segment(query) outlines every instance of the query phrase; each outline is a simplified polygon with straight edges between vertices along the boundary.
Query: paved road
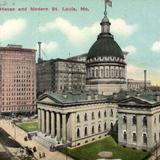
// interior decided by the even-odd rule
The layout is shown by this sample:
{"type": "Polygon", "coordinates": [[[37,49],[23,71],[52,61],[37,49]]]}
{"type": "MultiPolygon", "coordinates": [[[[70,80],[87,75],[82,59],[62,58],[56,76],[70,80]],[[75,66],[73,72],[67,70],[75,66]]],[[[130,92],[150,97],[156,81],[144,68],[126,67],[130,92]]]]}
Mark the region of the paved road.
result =
{"type": "Polygon", "coordinates": [[[43,160],[73,160],[72,158],[67,156],[60,152],[56,151],[55,152],[51,152],[46,148],[42,145],[36,141],[34,140],[24,141],[24,137],[26,136],[24,132],[20,130],[18,129],[20,128],[15,127],[12,125],[10,120],[6,120],[2,119],[1,121],[0,119],[0,127],[1,127],[9,134],[18,142],[23,146],[27,146],[31,148],[33,148],[35,145],[37,149],[37,153],[36,151],[35,156],[38,160],[40,159],[43,160]],[[42,152],[40,153],[44,152],[46,156],[47,157],[41,158],[39,158],[39,153],[42,152]]]}

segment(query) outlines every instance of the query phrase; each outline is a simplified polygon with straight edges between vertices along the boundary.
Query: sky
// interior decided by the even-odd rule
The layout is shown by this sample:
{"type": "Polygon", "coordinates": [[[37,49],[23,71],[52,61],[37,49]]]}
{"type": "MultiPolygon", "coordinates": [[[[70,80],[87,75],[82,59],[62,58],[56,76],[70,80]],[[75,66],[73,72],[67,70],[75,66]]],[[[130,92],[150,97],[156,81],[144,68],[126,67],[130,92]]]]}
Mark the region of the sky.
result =
{"type": "MultiPolygon", "coordinates": [[[[42,41],[42,59],[61,58],[66,58],[69,56],[73,56],[85,53],[87,53],[92,45],[97,40],[97,36],[100,32],[100,23],[104,15],[104,0],[30,0],[0,0],[0,46],[5,46],[8,44],[21,44],[25,48],[37,48],[37,42],[42,41]],[[40,8],[44,10],[37,11],[30,8],[40,8]],[[86,8],[86,10],[81,10],[81,8],[86,8]],[[71,9],[69,11],[65,8],[71,9]]],[[[107,7],[107,12],[111,25],[111,32],[114,36],[115,41],[118,43],[122,50],[130,52],[129,53],[126,60],[127,62],[127,77],[138,80],[143,79],[143,72],[145,68],[147,71],[147,79],[151,81],[153,85],[160,85],[160,17],[159,19],[160,11],[159,7],[160,5],[160,0],[112,0],[112,7],[107,7]]]]}

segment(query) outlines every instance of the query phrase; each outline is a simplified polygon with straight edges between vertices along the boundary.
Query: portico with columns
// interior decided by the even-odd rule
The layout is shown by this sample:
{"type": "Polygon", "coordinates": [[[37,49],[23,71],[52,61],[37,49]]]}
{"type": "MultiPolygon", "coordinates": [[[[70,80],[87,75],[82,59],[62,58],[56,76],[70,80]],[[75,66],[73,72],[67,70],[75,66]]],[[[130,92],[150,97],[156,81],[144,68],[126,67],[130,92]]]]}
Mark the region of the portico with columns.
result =
{"type": "Polygon", "coordinates": [[[58,143],[56,144],[61,144],[65,145],[66,144],[71,147],[77,147],[100,139],[108,135],[108,134],[114,127],[116,130],[117,117],[116,112],[117,114],[117,104],[110,102],[106,102],[106,97],[102,95],[97,95],[99,94],[85,92],[80,94],[71,93],[65,94],[59,93],[59,94],[51,92],[53,93],[46,93],[41,96],[40,97],[37,103],[38,115],[38,128],[39,132],[43,135],[44,139],[48,138],[52,139],[58,143]]]}
{"type": "Polygon", "coordinates": [[[48,136],[51,136],[52,138],[56,138],[57,142],[58,141],[66,142],[67,138],[67,131],[68,119],[67,119],[71,113],[65,113],[55,110],[52,109],[46,106],[45,107],[45,108],[39,106],[38,111],[38,124],[39,122],[38,129],[39,131],[48,136]]]}

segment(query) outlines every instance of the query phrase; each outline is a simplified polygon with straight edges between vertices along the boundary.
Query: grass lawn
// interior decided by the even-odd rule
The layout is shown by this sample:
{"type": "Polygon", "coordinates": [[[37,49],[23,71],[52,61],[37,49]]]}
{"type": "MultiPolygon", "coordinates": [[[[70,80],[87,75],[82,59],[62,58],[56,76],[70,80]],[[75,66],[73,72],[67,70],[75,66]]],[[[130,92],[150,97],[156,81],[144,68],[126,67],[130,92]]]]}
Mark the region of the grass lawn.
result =
{"type": "Polygon", "coordinates": [[[23,122],[21,123],[17,123],[16,125],[27,132],[37,131],[38,129],[38,122],[23,122]]]}
{"type": "MultiPolygon", "coordinates": [[[[99,158],[100,158],[97,154],[102,151],[110,151],[113,153],[113,157],[111,158],[119,158],[123,160],[143,160],[150,154],[146,151],[139,150],[133,149],[125,148],[117,144],[111,136],[104,139],[89,144],[75,149],[67,149],[67,154],[72,157],[76,160],[95,160],[99,158]]],[[[65,150],[64,152],[66,152],[65,150]]]]}

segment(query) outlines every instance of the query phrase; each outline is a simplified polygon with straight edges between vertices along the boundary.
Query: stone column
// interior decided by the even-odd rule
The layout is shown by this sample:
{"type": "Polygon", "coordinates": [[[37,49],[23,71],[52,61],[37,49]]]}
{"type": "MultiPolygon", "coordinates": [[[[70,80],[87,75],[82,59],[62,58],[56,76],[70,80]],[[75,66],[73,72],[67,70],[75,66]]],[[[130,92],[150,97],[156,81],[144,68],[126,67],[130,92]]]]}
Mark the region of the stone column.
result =
{"type": "Polygon", "coordinates": [[[136,130],[137,134],[137,147],[141,147],[143,144],[143,136],[142,132],[143,126],[143,117],[140,115],[138,115],[137,118],[137,126],[136,130]]]}
{"type": "Polygon", "coordinates": [[[55,116],[54,112],[51,112],[51,137],[53,137],[54,139],[55,135],[55,116]]]}
{"type": "Polygon", "coordinates": [[[71,134],[71,138],[72,144],[70,145],[75,146],[76,136],[76,113],[71,113],[70,117],[71,115],[71,131],[70,129],[71,134]]]}
{"type": "Polygon", "coordinates": [[[130,114],[128,114],[127,117],[127,143],[128,145],[132,144],[132,118],[130,114]]]}
{"type": "Polygon", "coordinates": [[[56,126],[57,130],[57,139],[59,142],[61,137],[59,136],[61,135],[60,130],[61,130],[60,127],[60,113],[56,113],[56,118],[57,122],[56,126]]]}
{"type": "Polygon", "coordinates": [[[42,127],[41,125],[42,129],[42,133],[45,133],[46,128],[45,124],[46,126],[45,121],[46,121],[45,117],[46,119],[45,115],[45,111],[43,110],[41,110],[42,122],[42,127]]]}
{"type": "Polygon", "coordinates": [[[46,111],[46,131],[47,135],[50,135],[50,111],[46,111]]]}
{"type": "Polygon", "coordinates": [[[65,142],[66,142],[66,135],[67,131],[66,128],[67,130],[66,125],[67,121],[66,120],[66,114],[62,114],[62,141],[65,142]]]}
{"type": "Polygon", "coordinates": [[[41,133],[42,129],[41,131],[42,126],[41,128],[42,123],[41,120],[42,120],[41,113],[41,109],[38,109],[38,132],[39,130],[41,133]]]}

